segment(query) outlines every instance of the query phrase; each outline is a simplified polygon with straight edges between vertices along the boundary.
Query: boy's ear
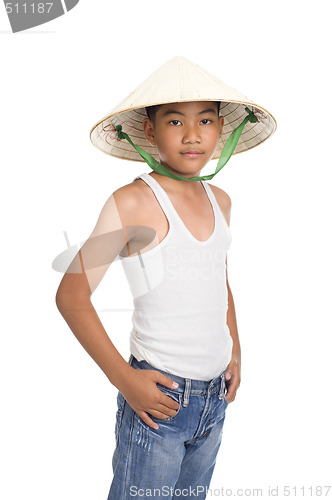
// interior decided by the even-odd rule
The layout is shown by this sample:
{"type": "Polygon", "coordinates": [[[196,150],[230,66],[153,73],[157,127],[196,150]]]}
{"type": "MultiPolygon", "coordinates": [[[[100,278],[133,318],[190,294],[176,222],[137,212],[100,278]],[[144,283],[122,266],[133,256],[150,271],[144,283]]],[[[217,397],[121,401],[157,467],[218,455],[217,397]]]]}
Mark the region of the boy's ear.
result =
{"type": "Polygon", "coordinates": [[[224,117],[220,116],[219,118],[219,122],[220,128],[219,138],[221,137],[224,124],[224,117]]]}
{"type": "Polygon", "coordinates": [[[154,145],[155,147],[156,143],[154,132],[154,128],[152,120],[148,118],[144,118],[143,123],[142,123],[145,135],[147,139],[153,147],[154,145]]]}

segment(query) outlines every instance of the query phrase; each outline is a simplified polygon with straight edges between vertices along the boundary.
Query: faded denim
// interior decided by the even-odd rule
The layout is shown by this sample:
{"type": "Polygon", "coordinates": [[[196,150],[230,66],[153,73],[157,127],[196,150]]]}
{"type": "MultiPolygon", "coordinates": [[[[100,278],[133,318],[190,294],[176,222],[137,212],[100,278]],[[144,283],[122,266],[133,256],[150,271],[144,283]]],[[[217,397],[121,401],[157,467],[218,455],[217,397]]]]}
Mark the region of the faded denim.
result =
{"type": "MultiPolygon", "coordinates": [[[[108,500],[148,499],[159,498],[168,500],[193,498],[201,500],[205,499],[212,476],[221,442],[226,410],[229,404],[225,396],[226,392],[225,370],[220,376],[209,381],[205,381],[183,378],[158,369],[158,371],[168,376],[179,384],[178,389],[170,389],[158,383],[158,388],[179,403],[179,407],[175,415],[164,419],[158,419],[148,414],[160,427],[156,430],[146,424],[130,406],[118,390],[115,430],[116,445],[112,460],[113,478],[109,493],[108,500]]],[[[145,361],[138,362],[134,356],[130,355],[129,364],[136,369],[156,369],[145,361]]]]}

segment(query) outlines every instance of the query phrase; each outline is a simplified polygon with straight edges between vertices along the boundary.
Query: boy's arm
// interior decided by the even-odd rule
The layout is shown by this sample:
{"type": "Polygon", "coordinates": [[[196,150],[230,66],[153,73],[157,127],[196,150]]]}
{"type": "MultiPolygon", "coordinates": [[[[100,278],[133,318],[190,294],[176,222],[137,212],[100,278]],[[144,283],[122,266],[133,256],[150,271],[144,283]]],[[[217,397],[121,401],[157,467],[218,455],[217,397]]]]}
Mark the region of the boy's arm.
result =
{"type": "MultiPolygon", "coordinates": [[[[227,277],[228,301],[227,322],[233,342],[232,355],[231,360],[228,365],[225,377],[229,382],[227,389],[227,399],[229,403],[235,400],[236,392],[240,384],[241,378],[241,350],[238,333],[235,309],[234,301],[227,277]]],[[[227,275],[227,256],[226,258],[226,277],[227,275]]]]}
{"type": "MultiPolygon", "coordinates": [[[[227,381],[227,398],[228,402],[234,401],[238,387],[239,387],[241,379],[241,350],[237,326],[235,308],[233,296],[228,282],[227,259],[226,255],[226,279],[228,294],[228,301],[227,322],[233,342],[232,355],[231,360],[228,365],[225,377],[227,381]]],[[[230,225],[231,211],[231,200],[228,194],[223,191],[222,202],[222,208],[227,224],[230,225]]]]}
{"type": "Polygon", "coordinates": [[[61,314],[80,343],[103,371],[110,381],[114,385],[121,391],[123,382],[133,369],[121,355],[111,341],[91,301],[91,296],[99,284],[111,264],[130,239],[126,232],[126,226],[122,227],[120,216],[118,208],[120,208],[124,218],[126,211],[135,213],[137,200],[132,191],[121,189],[114,193],[106,202],[103,207],[93,231],[71,263],[61,281],[56,294],[56,304],[61,314]]]}

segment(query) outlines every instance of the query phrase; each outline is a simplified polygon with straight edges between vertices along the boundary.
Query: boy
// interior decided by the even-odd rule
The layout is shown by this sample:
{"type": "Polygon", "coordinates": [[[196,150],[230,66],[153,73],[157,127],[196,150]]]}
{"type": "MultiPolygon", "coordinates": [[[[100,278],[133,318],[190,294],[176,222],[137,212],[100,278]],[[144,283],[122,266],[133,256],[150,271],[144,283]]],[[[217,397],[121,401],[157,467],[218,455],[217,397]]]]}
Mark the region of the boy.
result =
{"type": "Polygon", "coordinates": [[[241,357],[233,297],[227,280],[227,252],[231,243],[230,224],[231,200],[225,191],[207,183],[224,165],[232,153],[242,151],[260,143],[275,131],[275,119],[268,113],[251,105],[251,101],[183,58],[175,58],[156,72],[124,101],[92,129],[91,137],[95,145],[109,154],[140,161],[141,156],[155,172],[136,177],[133,182],[115,191],[105,204],[92,233],[63,278],[57,293],[58,308],[79,341],[118,390],[115,432],[116,445],[112,462],[114,476],[107,500],[122,500],[138,496],[142,498],[206,498],[220,445],[226,410],[230,402],[234,401],[240,383],[241,357]],[[90,301],[93,292],[117,254],[121,259],[134,299],[133,327],[130,337],[130,358],[128,364],[111,342],[90,301]],[[219,156],[225,126],[241,118],[238,125],[224,147],[215,174],[200,177],[201,170],[212,159],[219,156]],[[122,125],[135,134],[136,139],[145,149],[138,147],[122,129],[122,125]],[[245,114],[243,104],[250,105],[257,115],[247,107],[248,118],[242,121],[245,114]],[[72,272],[79,261],[83,269],[82,274],[72,272]],[[239,137],[246,122],[249,127],[240,142],[239,137]]]}

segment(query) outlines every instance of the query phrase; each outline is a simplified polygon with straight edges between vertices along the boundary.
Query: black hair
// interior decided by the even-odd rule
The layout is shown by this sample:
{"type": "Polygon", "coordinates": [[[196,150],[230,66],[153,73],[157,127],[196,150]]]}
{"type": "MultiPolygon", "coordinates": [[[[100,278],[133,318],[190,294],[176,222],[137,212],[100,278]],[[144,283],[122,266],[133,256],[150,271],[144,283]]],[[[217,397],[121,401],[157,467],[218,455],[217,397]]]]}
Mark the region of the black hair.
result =
{"type": "MultiPolygon", "coordinates": [[[[153,106],[145,107],[148,118],[152,120],[153,124],[155,124],[155,118],[157,110],[159,109],[161,105],[155,105],[153,106]]],[[[218,108],[218,115],[219,117],[220,107],[220,101],[212,101],[215,102],[217,104],[218,108]]]]}

